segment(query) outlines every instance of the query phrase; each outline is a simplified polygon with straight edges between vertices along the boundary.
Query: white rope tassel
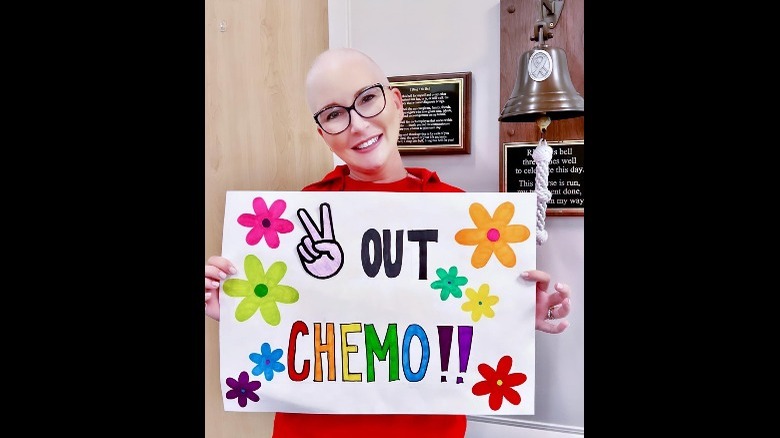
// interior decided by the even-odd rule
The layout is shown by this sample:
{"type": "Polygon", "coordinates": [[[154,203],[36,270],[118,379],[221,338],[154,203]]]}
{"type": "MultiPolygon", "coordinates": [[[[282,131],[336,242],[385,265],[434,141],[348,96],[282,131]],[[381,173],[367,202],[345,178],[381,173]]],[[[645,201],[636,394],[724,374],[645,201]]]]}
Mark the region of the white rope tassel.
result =
{"type": "Polygon", "coordinates": [[[553,154],[552,148],[547,143],[543,137],[537,146],[534,150],[532,156],[536,164],[535,175],[535,192],[537,195],[537,209],[536,216],[537,220],[536,227],[537,231],[536,236],[537,245],[541,245],[547,240],[548,235],[545,229],[546,208],[548,202],[551,198],[551,192],[547,189],[548,185],[549,164],[553,154]]]}

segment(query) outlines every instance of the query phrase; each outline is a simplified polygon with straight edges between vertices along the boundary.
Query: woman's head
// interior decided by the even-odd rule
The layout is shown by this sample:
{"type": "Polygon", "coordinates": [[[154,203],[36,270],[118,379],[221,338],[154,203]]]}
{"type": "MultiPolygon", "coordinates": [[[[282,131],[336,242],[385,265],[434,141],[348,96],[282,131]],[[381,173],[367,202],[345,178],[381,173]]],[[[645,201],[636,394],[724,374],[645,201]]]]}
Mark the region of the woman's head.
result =
{"type": "Polygon", "coordinates": [[[382,70],[370,57],[354,49],[341,48],[325,51],[316,58],[309,71],[306,81],[306,92],[309,108],[313,114],[317,114],[317,131],[333,152],[347,164],[352,174],[358,178],[372,180],[384,178],[389,172],[395,172],[403,166],[397,144],[403,112],[402,97],[398,88],[390,88],[387,77],[382,70]]]}

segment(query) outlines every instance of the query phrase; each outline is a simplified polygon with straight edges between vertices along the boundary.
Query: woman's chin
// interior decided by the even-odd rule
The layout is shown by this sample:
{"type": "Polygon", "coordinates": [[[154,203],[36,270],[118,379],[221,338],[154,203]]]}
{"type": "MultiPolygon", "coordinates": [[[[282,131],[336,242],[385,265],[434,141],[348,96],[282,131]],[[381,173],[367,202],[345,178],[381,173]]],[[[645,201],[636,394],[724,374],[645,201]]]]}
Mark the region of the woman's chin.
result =
{"type": "Polygon", "coordinates": [[[374,145],[374,146],[356,152],[354,151],[350,154],[349,161],[343,160],[352,166],[354,165],[354,167],[368,169],[377,169],[381,168],[386,164],[388,155],[387,151],[374,145]]]}

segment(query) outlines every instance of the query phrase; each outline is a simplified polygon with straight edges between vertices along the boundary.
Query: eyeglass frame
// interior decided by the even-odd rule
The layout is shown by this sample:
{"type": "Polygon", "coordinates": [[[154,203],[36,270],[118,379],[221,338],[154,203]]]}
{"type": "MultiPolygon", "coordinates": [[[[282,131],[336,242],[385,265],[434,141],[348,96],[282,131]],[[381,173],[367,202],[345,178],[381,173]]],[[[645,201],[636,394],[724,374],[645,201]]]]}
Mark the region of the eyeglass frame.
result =
{"type": "MultiPolygon", "coordinates": [[[[315,122],[322,130],[330,135],[337,135],[347,130],[351,125],[351,111],[353,110],[362,118],[367,119],[375,117],[382,113],[386,107],[387,101],[386,95],[384,89],[384,85],[380,82],[366,87],[358,92],[352,104],[348,107],[337,105],[326,106],[318,111],[313,115],[315,122]],[[377,86],[381,90],[384,102],[382,109],[374,115],[369,117],[363,116],[356,107],[357,99],[365,92],[377,86]],[[325,111],[334,108],[341,108],[345,110],[348,116],[349,121],[345,128],[335,133],[332,133],[328,131],[323,127],[318,119],[318,116],[325,111]]],[[[392,87],[388,87],[390,90],[392,87]]]]}

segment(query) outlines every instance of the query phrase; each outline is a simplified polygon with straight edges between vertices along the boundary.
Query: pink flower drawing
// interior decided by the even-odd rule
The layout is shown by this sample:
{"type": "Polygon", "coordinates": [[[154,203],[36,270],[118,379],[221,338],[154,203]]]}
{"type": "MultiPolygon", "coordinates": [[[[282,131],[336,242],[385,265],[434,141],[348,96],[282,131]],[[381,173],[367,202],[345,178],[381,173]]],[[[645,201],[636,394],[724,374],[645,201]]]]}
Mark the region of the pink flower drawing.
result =
{"type": "Polygon", "coordinates": [[[270,248],[276,248],[280,245],[279,233],[288,233],[292,231],[294,227],[293,223],[286,219],[280,217],[284,212],[286,208],[286,202],[280,199],[273,202],[269,209],[265,201],[262,197],[258,197],[253,200],[254,214],[248,213],[244,213],[239,216],[237,221],[240,225],[251,228],[246,237],[247,244],[254,246],[264,238],[270,248]]]}

